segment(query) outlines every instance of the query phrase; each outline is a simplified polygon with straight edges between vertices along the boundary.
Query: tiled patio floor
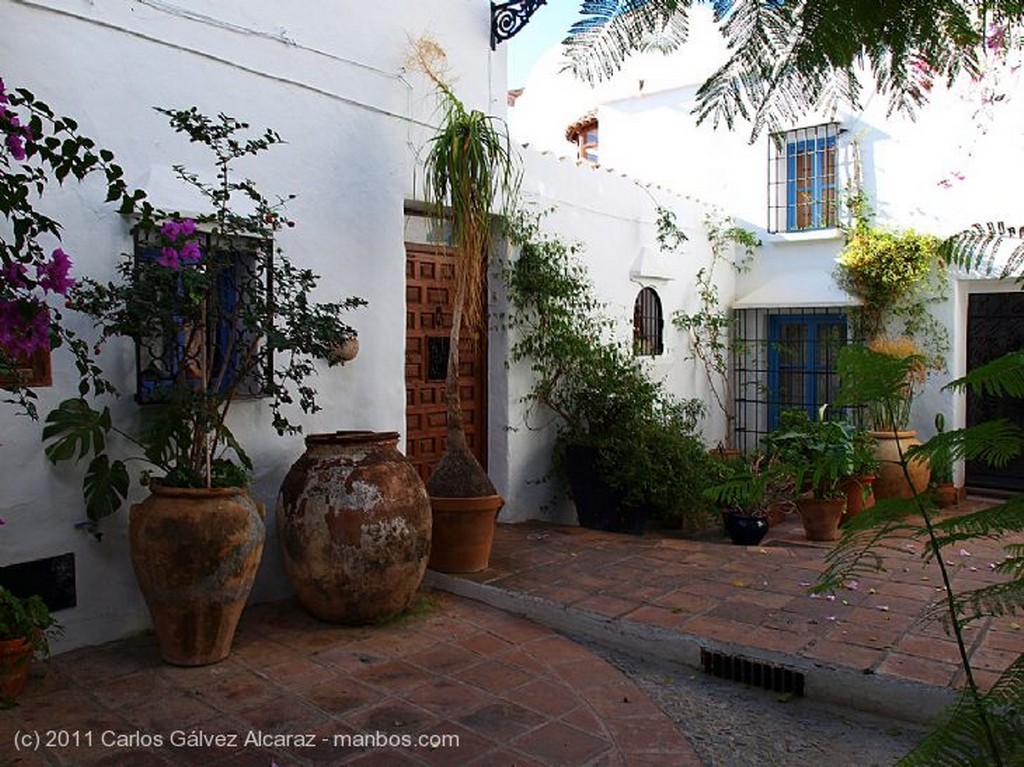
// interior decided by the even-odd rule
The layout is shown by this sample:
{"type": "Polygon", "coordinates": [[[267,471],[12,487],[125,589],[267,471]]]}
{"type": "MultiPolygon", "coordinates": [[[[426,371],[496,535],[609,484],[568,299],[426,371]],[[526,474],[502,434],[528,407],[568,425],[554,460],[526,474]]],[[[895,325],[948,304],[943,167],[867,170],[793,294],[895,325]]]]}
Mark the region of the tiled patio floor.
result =
{"type": "Polygon", "coordinates": [[[579,645],[537,625],[465,599],[428,592],[429,609],[387,627],[339,628],[312,619],[291,601],[247,608],[231,656],[223,663],[201,668],[177,668],[160,663],[153,637],[143,637],[65,653],[51,658],[45,678],[32,680],[17,709],[0,712],[0,766],[58,765],[128,767],[299,767],[307,765],[549,767],[639,765],[698,767],[700,761],[670,720],[624,675],[579,645]],[[363,747],[349,747],[342,739],[357,735],[380,737],[458,736],[458,745],[387,748],[373,740],[363,747]],[[15,737],[77,740],[72,746],[15,751],[15,737]],[[309,734],[314,746],[281,745],[283,736],[309,734]],[[196,743],[200,735],[227,739],[220,747],[196,743]],[[171,743],[192,736],[183,746],[171,743]]]}
{"type": "MultiPolygon", "coordinates": [[[[626,677],[582,646],[529,620],[459,596],[425,591],[428,608],[386,627],[344,628],[317,622],[290,601],[247,608],[231,658],[214,666],[185,670],[160,663],[153,638],[146,636],[54,656],[43,679],[33,679],[18,708],[0,712],[0,766],[65,765],[300,767],[306,765],[488,765],[492,767],[658,765],[685,767],[700,761],[670,720],[626,677]],[[349,747],[346,737],[458,735],[458,747],[349,747]],[[14,751],[17,734],[75,740],[71,746],[14,751]],[[201,735],[235,740],[219,745],[176,745],[170,739],[201,735]],[[308,734],[316,745],[306,748],[278,736],[308,734]]],[[[806,591],[821,570],[830,544],[808,544],[795,518],[773,529],[760,547],[650,535],[638,537],[532,523],[499,526],[489,571],[451,579],[460,591],[502,595],[595,623],[658,632],[669,648],[685,644],[775,659],[806,669],[839,669],[867,683],[906,682],[917,692],[962,685],[955,645],[939,626],[916,622],[928,605],[943,596],[934,564],[924,564],[909,543],[890,554],[889,572],[853,583],[832,597],[811,598],[806,591]]],[[[976,623],[966,634],[978,678],[985,686],[1024,649],[1024,632],[1012,617],[976,623]]],[[[1001,543],[974,543],[946,557],[960,588],[996,581],[992,565],[1002,556],[1001,543]]]]}
{"type": "MultiPolygon", "coordinates": [[[[921,561],[922,544],[907,541],[888,554],[888,572],[857,580],[833,595],[809,596],[808,587],[824,568],[824,556],[832,544],[806,542],[799,519],[792,517],[773,529],[759,547],[740,547],[726,543],[675,539],[650,534],[640,537],[608,534],[576,528],[534,524],[500,526],[489,571],[461,578],[556,604],[594,617],[664,629],[695,639],[703,646],[750,650],[811,663],[944,687],[958,687],[964,683],[956,644],[938,623],[923,624],[918,621],[929,605],[944,598],[937,565],[921,561]]],[[[1024,633],[1017,619],[1010,616],[976,622],[967,629],[966,639],[977,681],[987,687],[1024,649],[1024,633]]],[[[997,541],[972,542],[945,557],[954,575],[954,591],[1005,580],[992,569],[1003,557],[1003,543],[1024,541],[1020,535],[997,541]]]]}

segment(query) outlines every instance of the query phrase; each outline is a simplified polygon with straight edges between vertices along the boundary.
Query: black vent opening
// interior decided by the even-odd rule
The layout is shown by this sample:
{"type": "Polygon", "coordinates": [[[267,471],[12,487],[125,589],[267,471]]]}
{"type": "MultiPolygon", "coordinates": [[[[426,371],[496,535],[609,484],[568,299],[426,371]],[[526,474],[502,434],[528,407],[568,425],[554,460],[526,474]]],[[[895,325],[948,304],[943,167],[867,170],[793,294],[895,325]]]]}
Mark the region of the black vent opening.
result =
{"type": "Polygon", "coordinates": [[[736,682],[782,694],[790,694],[802,697],[804,693],[804,677],[803,673],[782,667],[737,656],[711,651],[701,648],[701,664],[705,673],[718,678],[736,682]]]}

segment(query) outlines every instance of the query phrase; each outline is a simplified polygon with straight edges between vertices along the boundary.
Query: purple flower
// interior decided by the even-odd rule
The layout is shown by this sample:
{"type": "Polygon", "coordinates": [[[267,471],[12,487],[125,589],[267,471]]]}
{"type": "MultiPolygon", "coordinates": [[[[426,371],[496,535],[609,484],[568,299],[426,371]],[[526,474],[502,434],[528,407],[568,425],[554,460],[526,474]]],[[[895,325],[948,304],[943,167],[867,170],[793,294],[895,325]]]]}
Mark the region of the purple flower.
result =
{"type": "Polygon", "coordinates": [[[161,228],[161,233],[169,240],[174,241],[178,238],[181,231],[181,226],[177,221],[171,220],[164,223],[161,228]]]}
{"type": "Polygon", "coordinates": [[[179,254],[176,249],[169,247],[164,247],[161,252],[161,255],[157,257],[156,262],[160,265],[177,271],[180,267],[179,254]]]}
{"type": "Polygon", "coordinates": [[[3,345],[7,352],[15,356],[27,357],[37,350],[44,350],[50,347],[49,336],[50,324],[48,312],[43,304],[36,300],[8,301],[0,301],[0,345],[3,345]]]}
{"type": "Polygon", "coordinates": [[[190,237],[196,232],[195,220],[188,218],[180,220],[179,224],[181,236],[190,237]]]}
{"type": "Polygon", "coordinates": [[[37,265],[37,276],[40,285],[44,291],[65,295],[74,284],[74,280],[69,277],[69,273],[71,266],[71,260],[62,249],[58,248],[53,251],[50,263],[37,265]]]}
{"type": "Polygon", "coordinates": [[[24,278],[27,273],[27,268],[23,264],[13,261],[5,265],[2,270],[2,275],[7,282],[9,286],[15,289],[21,289],[27,287],[24,278]]]}
{"type": "Polygon", "coordinates": [[[179,254],[181,261],[188,264],[195,264],[201,259],[202,255],[199,246],[194,240],[190,240],[183,245],[180,249],[179,254]]]}
{"type": "Polygon", "coordinates": [[[14,133],[9,133],[5,139],[5,143],[8,149],[15,160],[20,162],[25,160],[26,156],[23,139],[21,136],[14,133]]]}

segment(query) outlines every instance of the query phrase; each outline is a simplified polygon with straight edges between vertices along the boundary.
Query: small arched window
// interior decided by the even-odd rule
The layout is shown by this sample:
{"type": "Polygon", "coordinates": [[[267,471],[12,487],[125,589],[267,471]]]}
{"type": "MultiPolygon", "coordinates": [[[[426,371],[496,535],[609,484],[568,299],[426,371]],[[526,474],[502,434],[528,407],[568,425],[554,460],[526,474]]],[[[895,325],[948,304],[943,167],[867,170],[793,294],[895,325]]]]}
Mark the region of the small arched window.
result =
{"type": "Polygon", "coordinates": [[[645,287],[639,293],[634,303],[633,341],[634,355],[639,356],[657,356],[662,354],[664,350],[663,333],[664,324],[661,300],[654,288],[645,287]]]}

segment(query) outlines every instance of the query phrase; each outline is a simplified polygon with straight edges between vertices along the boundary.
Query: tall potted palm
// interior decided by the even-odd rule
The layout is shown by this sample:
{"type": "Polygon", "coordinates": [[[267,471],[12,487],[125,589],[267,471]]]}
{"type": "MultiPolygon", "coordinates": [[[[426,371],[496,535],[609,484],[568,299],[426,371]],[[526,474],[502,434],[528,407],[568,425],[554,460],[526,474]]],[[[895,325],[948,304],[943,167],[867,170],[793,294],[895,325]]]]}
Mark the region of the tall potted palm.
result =
{"type": "Polygon", "coordinates": [[[503,501],[487,474],[467,445],[459,387],[460,347],[464,329],[470,338],[485,331],[484,282],[497,218],[515,203],[520,181],[519,165],[504,125],[499,119],[465,107],[444,77],[444,51],[436,42],[422,37],[413,45],[413,64],[432,81],[439,96],[442,118],[424,159],[425,193],[433,217],[440,225],[450,227],[455,263],[455,284],[445,384],[447,423],[447,446],[426,484],[433,505],[432,549],[428,567],[445,572],[473,572],[487,568],[496,517],[503,501]]]}
{"type": "Polygon", "coordinates": [[[129,530],[132,564],[150,612],[164,660],[179,665],[202,665],[222,660],[229,652],[233,634],[258,568],[265,536],[263,507],[247,491],[251,459],[231,429],[230,409],[244,399],[266,402],[278,434],[299,432],[282,409],[296,399],[305,412],[317,411],[316,390],[308,383],[316,358],[334,362],[333,349],[355,333],[341,318],[345,311],[364,302],[357,298],[322,304],[308,300],[318,281],[312,271],[295,267],[274,243],[275,234],[292,224],[283,215],[283,199],[267,199],[251,181],[235,177],[234,161],[261,152],[282,141],[272,130],[251,136],[247,124],[222,114],[212,119],[194,109],[162,110],[174,129],[213,152],[217,181],[205,183],[199,175],[177,166],[178,177],[197,190],[208,210],[191,217],[138,205],[134,251],[121,258],[116,281],[81,280],[70,295],[70,306],[92,318],[101,335],[95,353],[110,339],[131,339],[136,355],[135,400],[143,407],[130,413],[128,423],[115,423],[110,407],[98,408],[83,395],[63,402],[46,418],[47,456],[54,462],[92,456],[83,483],[89,526],[96,530],[99,520],[117,510],[129,492],[129,466],[140,464],[151,495],[130,509],[129,530]],[[111,449],[110,433],[138,449],[135,456],[124,458],[111,449]]]}

